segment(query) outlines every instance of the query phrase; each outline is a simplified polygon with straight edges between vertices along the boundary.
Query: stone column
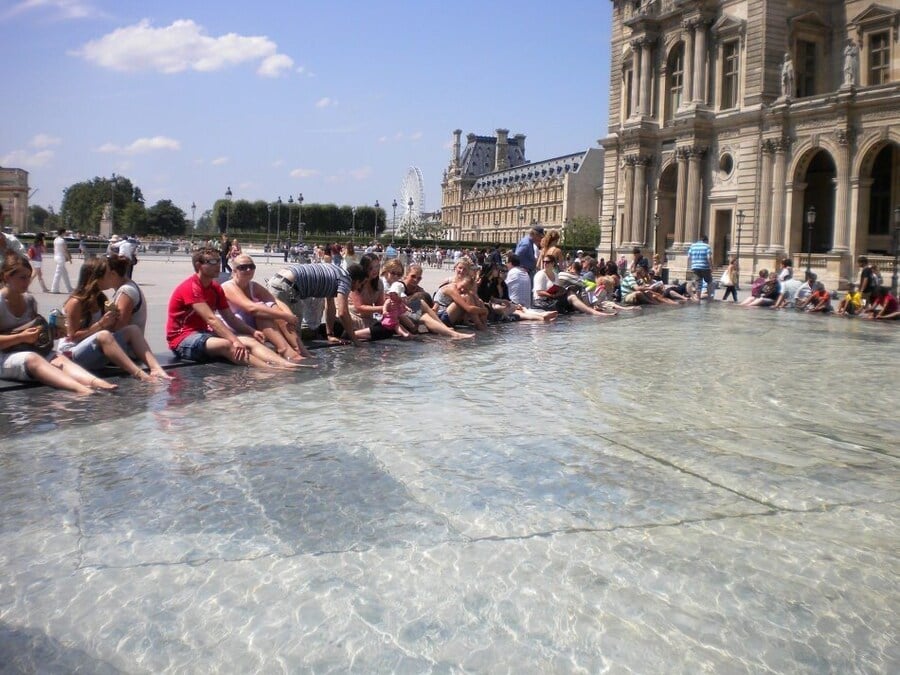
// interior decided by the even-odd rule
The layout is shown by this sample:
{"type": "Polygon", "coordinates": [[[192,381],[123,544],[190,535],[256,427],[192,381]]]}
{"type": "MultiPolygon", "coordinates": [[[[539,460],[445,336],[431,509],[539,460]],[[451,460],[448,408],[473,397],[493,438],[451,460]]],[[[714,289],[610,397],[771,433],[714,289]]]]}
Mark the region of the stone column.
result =
{"type": "Polygon", "coordinates": [[[701,21],[697,23],[696,32],[696,39],[694,45],[694,57],[693,100],[701,104],[706,102],[707,87],[706,82],[707,34],[706,36],[707,26],[705,22],[701,21]]]}
{"type": "Polygon", "coordinates": [[[761,159],[762,163],[761,178],[761,183],[759,187],[759,200],[760,206],[758,228],[758,238],[756,242],[757,250],[767,250],[769,246],[769,233],[771,221],[771,215],[772,171],[774,147],[773,142],[767,139],[761,143],[761,159]]]}
{"type": "Polygon", "coordinates": [[[640,93],[642,89],[641,82],[642,58],[641,60],[642,51],[640,39],[631,41],[632,55],[632,77],[631,100],[631,113],[630,117],[638,117],[640,113],[639,103],[640,93]]]}
{"type": "Polygon", "coordinates": [[[617,247],[619,242],[630,236],[632,226],[634,199],[635,169],[636,155],[630,155],[625,157],[625,183],[624,206],[621,225],[617,232],[619,241],[613,243],[617,247]]]}
{"type": "Polygon", "coordinates": [[[630,243],[635,244],[643,244],[644,240],[643,234],[645,225],[646,213],[646,195],[647,189],[646,170],[649,163],[649,157],[639,156],[635,158],[634,167],[635,174],[634,179],[633,207],[630,234],[630,243]]]}
{"type": "Polygon", "coordinates": [[[681,103],[680,108],[685,108],[689,106],[694,98],[694,23],[691,21],[685,21],[680,25],[684,30],[684,79],[682,80],[681,99],[681,103]]]}
{"type": "Polygon", "coordinates": [[[653,43],[648,37],[641,41],[642,58],[641,59],[641,87],[639,103],[640,107],[640,115],[645,116],[650,114],[650,99],[651,93],[650,89],[652,81],[652,63],[651,54],[653,43]]]}
{"type": "Polygon", "coordinates": [[[688,158],[688,175],[685,218],[686,242],[693,242],[698,239],[701,229],[702,186],[701,161],[705,155],[706,149],[695,146],[686,150],[688,158]]]}
{"type": "Polygon", "coordinates": [[[832,253],[845,253],[849,251],[849,218],[848,208],[850,184],[850,156],[849,147],[851,139],[847,131],[840,129],[836,133],[836,138],[839,148],[837,159],[837,185],[834,226],[832,248],[832,253]]]}
{"type": "Polygon", "coordinates": [[[775,253],[780,253],[784,251],[785,232],[789,227],[789,223],[785,223],[784,203],[785,199],[786,152],[790,145],[790,139],[783,137],[774,141],[774,172],[771,196],[772,212],[770,227],[769,250],[775,253]]]}
{"type": "Polygon", "coordinates": [[[683,247],[685,243],[685,213],[687,186],[687,159],[683,148],[676,149],[677,175],[677,179],[675,209],[675,228],[673,248],[683,247]]]}

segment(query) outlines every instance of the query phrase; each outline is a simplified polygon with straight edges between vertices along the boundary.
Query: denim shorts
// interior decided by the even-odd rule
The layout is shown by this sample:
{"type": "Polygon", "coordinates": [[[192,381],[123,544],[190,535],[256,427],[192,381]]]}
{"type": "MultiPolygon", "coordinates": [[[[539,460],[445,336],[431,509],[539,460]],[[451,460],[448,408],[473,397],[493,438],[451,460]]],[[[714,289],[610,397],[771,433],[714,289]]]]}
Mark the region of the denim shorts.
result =
{"type": "MultiPolygon", "coordinates": [[[[71,360],[77,364],[90,371],[96,371],[111,363],[103,351],[97,338],[97,334],[93,334],[72,347],[71,352],[71,360]]],[[[113,335],[121,348],[127,353],[128,349],[127,344],[121,335],[114,333],[113,335]]]]}
{"type": "Polygon", "coordinates": [[[211,333],[203,332],[197,332],[189,335],[185,338],[172,350],[176,357],[185,360],[200,362],[207,362],[212,360],[206,349],[206,344],[208,340],[215,336],[211,333]]]}

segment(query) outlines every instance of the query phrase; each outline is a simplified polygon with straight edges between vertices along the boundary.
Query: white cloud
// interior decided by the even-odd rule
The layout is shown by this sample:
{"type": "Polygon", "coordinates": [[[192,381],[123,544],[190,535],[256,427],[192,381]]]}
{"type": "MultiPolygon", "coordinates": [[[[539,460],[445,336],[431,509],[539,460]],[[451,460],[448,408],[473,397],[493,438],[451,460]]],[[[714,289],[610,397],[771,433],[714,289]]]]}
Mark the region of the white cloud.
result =
{"type": "Polygon", "coordinates": [[[320,108],[334,107],[338,105],[338,101],[329,97],[324,97],[315,102],[315,107],[320,108]]]}
{"type": "Polygon", "coordinates": [[[223,157],[218,157],[212,160],[211,160],[210,164],[214,166],[221,166],[225,164],[229,161],[229,157],[225,156],[221,156],[223,157]]]}
{"type": "Polygon", "coordinates": [[[6,19],[34,10],[47,9],[53,11],[53,18],[64,20],[89,18],[103,16],[102,12],[89,3],[78,0],[24,0],[10,8],[0,16],[0,19],[6,19]]]}
{"type": "Polygon", "coordinates": [[[282,159],[278,159],[274,161],[273,160],[272,166],[276,168],[283,166],[286,162],[282,159]]]}
{"type": "Polygon", "coordinates": [[[54,156],[53,150],[40,150],[36,152],[29,152],[25,150],[14,150],[0,157],[0,166],[15,168],[24,168],[26,169],[45,166],[54,156]]]}
{"type": "Polygon", "coordinates": [[[275,54],[265,58],[258,69],[257,74],[264,77],[278,77],[285,71],[289,71],[293,66],[293,60],[286,55],[280,54],[275,54]]]}
{"type": "Polygon", "coordinates": [[[47,134],[40,133],[33,137],[30,144],[32,147],[42,149],[53,145],[57,145],[61,143],[61,138],[51,136],[47,134]]]}
{"type": "Polygon", "coordinates": [[[231,33],[217,37],[207,36],[203,27],[190,20],[176,20],[169,26],[158,28],[152,26],[149,20],[145,19],[136,24],[118,29],[96,40],[90,41],[74,54],[102,67],[122,72],[153,71],[171,74],[191,70],[206,72],[214,71],[248,62],[261,62],[257,72],[261,76],[274,77],[293,68],[294,61],[289,57],[278,53],[276,44],[264,36],[243,36],[231,33]]]}
{"type": "Polygon", "coordinates": [[[297,168],[292,170],[289,175],[294,178],[306,178],[315,177],[320,175],[320,171],[314,169],[304,168],[297,168]]]}
{"type": "Polygon", "coordinates": [[[97,148],[97,152],[127,155],[143,154],[160,150],[180,150],[180,143],[176,140],[162,136],[156,136],[151,138],[139,138],[127,146],[121,146],[108,142],[97,148]]]}

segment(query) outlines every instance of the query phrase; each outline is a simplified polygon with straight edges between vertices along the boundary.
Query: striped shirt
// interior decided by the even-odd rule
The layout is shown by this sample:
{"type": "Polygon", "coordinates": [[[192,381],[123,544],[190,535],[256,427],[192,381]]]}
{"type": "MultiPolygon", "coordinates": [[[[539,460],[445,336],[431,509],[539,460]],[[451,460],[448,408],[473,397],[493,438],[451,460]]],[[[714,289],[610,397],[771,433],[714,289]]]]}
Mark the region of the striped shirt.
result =
{"type": "Polygon", "coordinates": [[[687,251],[690,262],[690,270],[701,269],[710,269],[711,247],[703,241],[699,241],[692,244],[687,251]]]}
{"type": "Polygon", "coordinates": [[[351,280],[349,274],[339,266],[329,263],[307,263],[305,264],[295,264],[287,267],[294,276],[294,287],[299,298],[327,298],[334,297],[339,294],[349,295],[351,288],[351,280]]]}

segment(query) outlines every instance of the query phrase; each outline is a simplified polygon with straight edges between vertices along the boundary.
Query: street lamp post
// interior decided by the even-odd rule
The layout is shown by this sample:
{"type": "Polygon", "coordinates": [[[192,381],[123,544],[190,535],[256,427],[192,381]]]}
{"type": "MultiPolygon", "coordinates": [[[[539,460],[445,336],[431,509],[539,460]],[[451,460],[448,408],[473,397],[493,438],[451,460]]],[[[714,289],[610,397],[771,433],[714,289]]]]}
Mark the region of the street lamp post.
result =
{"type": "Polygon", "coordinates": [[[816,217],[816,210],[814,206],[810,205],[806,213],[807,231],[807,264],[806,268],[807,280],[811,272],[811,260],[812,234],[816,217]]]}
{"type": "Polygon", "coordinates": [[[352,217],[351,228],[351,243],[354,243],[355,237],[355,221],[356,211],[357,211],[356,207],[352,207],[351,210],[352,217]]]}
{"type": "Polygon", "coordinates": [[[745,216],[743,209],[738,210],[737,219],[738,226],[736,248],[736,259],[738,263],[737,271],[738,277],[737,281],[739,282],[740,264],[740,251],[742,235],[742,228],[745,216]]]}
{"type": "Polygon", "coordinates": [[[410,245],[410,239],[413,219],[412,215],[412,211],[414,203],[413,199],[410,197],[408,201],[408,214],[407,237],[408,241],[407,243],[407,247],[411,246],[410,245]]]}
{"type": "Polygon", "coordinates": [[[397,203],[396,199],[393,199],[392,204],[393,211],[392,230],[392,243],[396,230],[396,213],[397,203]]]}
{"type": "Polygon", "coordinates": [[[272,207],[271,203],[267,203],[267,229],[266,248],[268,253],[270,245],[270,235],[271,217],[271,213],[272,207]]]}
{"type": "Polygon", "coordinates": [[[288,215],[287,234],[286,236],[289,243],[290,244],[292,240],[290,235],[292,214],[291,213],[292,206],[294,202],[292,195],[289,195],[288,204],[289,204],[288,211],[288,215]]]}
{"type": "Polygon", "coordinates": [[[195,214],[196,210],[196,204],[192,201],[191,207],[192,213],[191,241],[192,244],[196,227],[196,218],[195,214]]]}
{"type": "Polygon", "coordinates": [[[276,240],[277,246],[281,246],[280,233],[280,216],[282,201],[279,195],[276,204],[277,211],[276,224],[276,240]]]}
{"type": "Polygon", "coordinates": [[[110,229],[111,234],[115,233],[115,224],[114,220],[115,204],[115,190],[117,183],[117,177],[115,173],[113,173],[111,183],[111,192],[110,215],[110,229]]]}
{"type": "Polygon", "coordinates": [[[660,219],[659,212],[655,213],[653,218],[654,222],[653,238],[653,242],[652,251],[654,254],[659,253],[658,246],[658,230],[660,219]]]}
{"type": "Polygon", "coordinates": [[[499,230],[500,224],[499,220],[495,220],[494,222],[495,236],[495,242],[497,245],[499,250],[499,230]]]}
{"type": "Polygon", "coordinates": [[[225,195],[227,201],[226,206],[226,234],[228,233],[230,226],[230,206],[233,194],[229,185],[226,190],[225,195]]]}
{"type": "Polygon", "coordinates": [[[614,211],[610,216],[610,227],[611,231],[610,240],[610,260],[613,260],[615,256],[616,223],[616,215],[614,211]]]}
{"type": "Polygon", "coordinates": [[[894,210],[894,235],[893,239],[894,249],[894,254],[892,280],[892,291],[895,297],[898,295],[898,257],[900,257],[900,206],[897,206],[894,210]]]}
{"type": "Polygon", "coordinates": [[[302,204],[304,200],[302,193],[299,193],[297,198],[298,210],[298,238],[302,243],[304,239],[303,223],[302,218],[302,204]]]}
{"type": "Polygon", "coordinates": [[[378,200],[376,200],[374,206],[374,211],[375,209],[374,216],[374,240],[376,244],[378,240],[377,230],[378,210],[380,207],[378,200]]]}

